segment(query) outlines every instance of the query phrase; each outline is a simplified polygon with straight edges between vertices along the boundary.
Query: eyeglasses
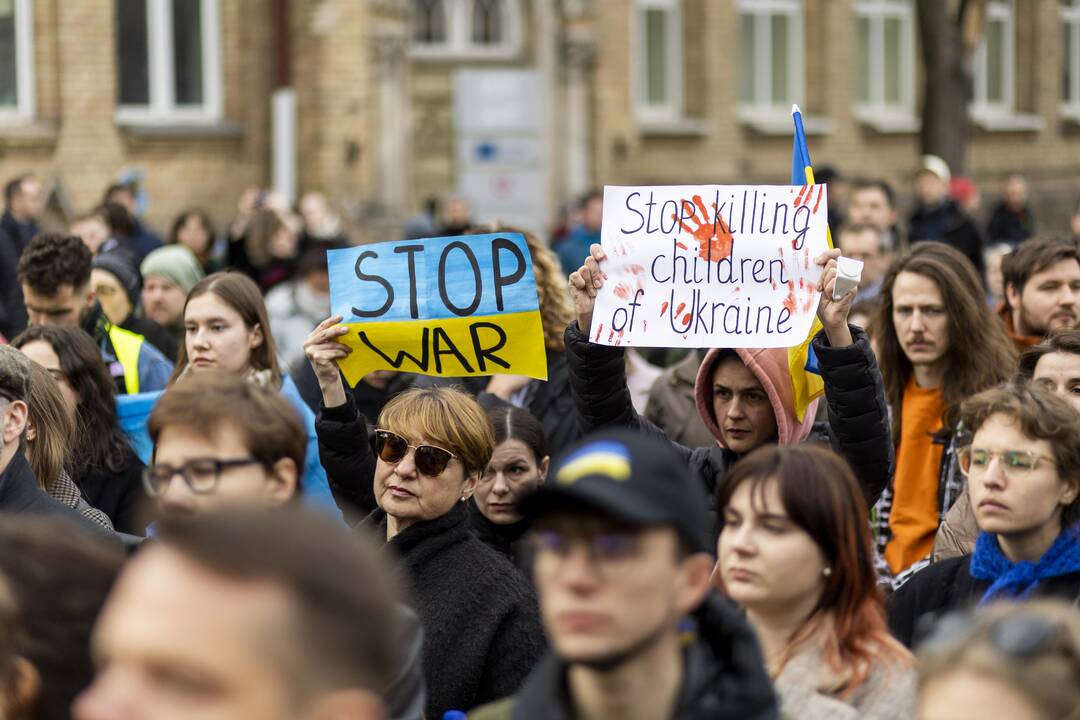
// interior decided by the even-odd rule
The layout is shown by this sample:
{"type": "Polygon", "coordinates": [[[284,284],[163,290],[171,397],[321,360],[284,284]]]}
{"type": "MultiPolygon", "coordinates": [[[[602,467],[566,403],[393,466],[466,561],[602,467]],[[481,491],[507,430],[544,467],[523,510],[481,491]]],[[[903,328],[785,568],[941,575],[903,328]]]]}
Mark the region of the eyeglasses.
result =
{"type": "Polygon", "coordinates": [[[924,640],[917,644],[920,654],[940,654],[948,652],[971,640],[977,640],[976,636],[985,637],[994,650],[1007,657],[1020,661],[1029,660],[1051,653],[1065,654],[1080,664],[1080,655],[1068,640],[1068,630],[1058,621],[1020,612],[999,618],[980,628],[975,614],[961,612],[954,612],[943,615],[928,629],[922,626],[924,640]]]}
{"type": "Polygon", "coordinates": [[[1053,459],[1030,451],[1018,450],[1010,450],[995,452],[969,446],[960,449],[958,453],[958,461],[961,472],[966,476],[984,474],[995,457],[999,459],[1004,471],[1007,475],[1018,475],[1034,470],[1040,461],[1044,460],[1056,465],[1053,459]]]}
{"type": "Polygon", "coordinates": [[[404,437],[390,431],[378,429],[375,432],[375,448],[377,456],[386,463],[395,464],[404,459],[411,448],[414,452],[414,463],[421,474],[431,477],[439,476],[446,468],[449,463],[456,455],[440,447],[425,444],[417,446],[410,445],[404,437]]]}
{"type": "Polygon", "coordinates": [[[590,565],[602,576],[607,577],[617,574],[629,565],[630,561],[641,555],[642,546],[637,536],[629,533],[611,533],[597,534],[587,538],[567,536],[554,530],[537,530],[530,534],[529,542],[533,552],[538,571],[559,569],[570,556],[575,545],[584,544],[590,565]]]}
{"type": "Polygon", "coordinates": [[[231,468],[258,464],[262,461],[252,457],[224,460],[205,458],[199,458],[188,461],[179,467],[163,464],[155,464],[144,469],[143,474],[144,487],[151,497],[160,497],[166,490],[173,477],[179,475],[192,492],[198,494],[209,494],[215,490],[219,482],[222,471],[231,468]]]}

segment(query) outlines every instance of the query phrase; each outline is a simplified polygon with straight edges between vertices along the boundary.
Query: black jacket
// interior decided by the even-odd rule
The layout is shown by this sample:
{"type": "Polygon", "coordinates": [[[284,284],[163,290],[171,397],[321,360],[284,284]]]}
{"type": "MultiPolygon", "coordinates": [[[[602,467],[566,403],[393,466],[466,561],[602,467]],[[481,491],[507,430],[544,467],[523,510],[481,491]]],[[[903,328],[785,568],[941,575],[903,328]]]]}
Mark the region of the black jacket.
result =
{"type": "MultiPolygon", "coordinates": [[[[935,563],[918,572],[888,598],[886,606],[891,630],[898,639],[910,648],[919,637],[923,624],[950,611],[967,609],[975,606],[993,583],[972,577],[969,571],[971,555],[964,555],[935,563]]],[[[1042,580],[1035,588],[1033,596],[1061,598],[1075,606],[1080,606],[1080,572],[1042,580]]]]}
{"type": "MultiPolygon", "coordinates": [[[[423,665],[427,691],[426,718],[441,718],[447,709],[467,710],[514,693],[545,651],[546,643],[535,596],[528,582],[505,558],[480,541],[469,529],[467,506],[458,502],[450,512],[440,518],[413,524],[389,541],[388,546],[399,555],[424,632],[423,665]]],[[[386,514],[378,509],[365,522],[386,537],[386,514]]]]}
{"type": "MultiPolygon", "coordinates": [[[[863,490],[868,506],[873,506],[893,473],[894,456],[883,383],[867,334],[861,329],[851,325],[854,344],[845,348],[830,348],[823,330],[814,338],[813,345],[824,381],[829,420],[828,427],[816,426],[809,439],[828,443],[849,461],[863,490]]],[[[627,389],[623,349],[591,343],[579,330],[575,320],[567,327],[566,340],[573,395],[582,432],[588,433],[605,426],[624,426],[664,436],[662,432],[635,412],[627,389]]],[[[711,495],[739,456],[720,446],[692,449],[672,443],[711,495]]]]}
{"type": "MultiPolygon", "coordinates": [[[[778,711],[772,687],[753,631],[730,602],[713,596],[695,614],[697,630],[693,639],[684,647],[684,674],[675,710],[669,720],[765,720],[776,718],[778,711]]],[[[574,717],[565,679],[566,666],[553,655],[548,655],[529,676],[521,690],[514,698],[482,708],[469,715],[470,720],[566,720],[574,717]]]]}
{"type": "Polygon", "coordinates": [[[1020,213],[1014,212],[1002,202],[996,205],[988,225],[988,233],[990,242],[995,243],[1003,242],[1015,246],[1034,235],[1035,231],[1035,221],[1033,211],[1026,204],[1020,213]]]}
{"type": "Polygon", "coordinates": [[[27,328],[26,311],[21,287],[17,280],[17,266],[22,253],[36,231],[36,225],[19,225],[8,210],[0,218],[0,334],[10,340],[27,328]]]}
{"type": "Polygon", "coordinates": [[[376,509],[373,483],[376,461],[370,442],[367,419],[359,413],[352,394],[347,392],[345,405],[331,408],[321,407],[316,417],[315,426],[318,443],[320,460],[325,470],[330,488],[339,507],[347,516],[359,514],[361,518],[376,509]]]}
{"type": "Polygon", "coordinates": [[[948,199],[933,209],[919,205],[909,218],[909,240],[912,245],[921,241],[939,241],[951,246],[967,256],[974,266],[980,278],[985,279],[985,267],[983,255],[983,236],[970,216],[954,200],[948,199]]]}
{"type": "Polygon", "coordinates": [[[142,473],[145,466],[134,452],[128,448],[125,454],[125,461],[119,472],[113,472],[105,468],[90,468],[79,471],[72,477],[89,504],[105,513],[110,519],[117,532],[140,536],[145,534],[145,524],[138,519],[140,506],[150,502],[142,483],[142,473]]]}
{"type": "Polygon", "coordinates": [[[90,523],[78,513],[55,500],[38,486],[31,467],[22,452],[17,451],[10,461],[0,474],[0,512],[13,513],[56,514],[78,519],[80,524],[89,527],[90,523]]]}
{"type": "Polygon", "coordinates": [[[469,502],[469,517],[471,530],[483,542],[504,556],[520,569],[519,555],[523,541],[523,537],[532,524],[529,520],[523,519],[511,524],[496,524],[483,515],[473,500],[469,502]]]}

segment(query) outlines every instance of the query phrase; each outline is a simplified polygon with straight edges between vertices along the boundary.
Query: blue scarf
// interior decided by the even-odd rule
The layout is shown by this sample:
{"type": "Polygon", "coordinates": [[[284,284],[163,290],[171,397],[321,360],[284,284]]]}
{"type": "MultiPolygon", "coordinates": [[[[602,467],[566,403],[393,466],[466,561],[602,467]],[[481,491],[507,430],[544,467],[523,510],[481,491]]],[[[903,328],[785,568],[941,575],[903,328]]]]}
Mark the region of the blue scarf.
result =
{"type": "Polygon", "coordinates": [[[994,599],[1005,598],[1023,599],[1030,596],[1042,580],[1071,573],[1080,572],[1080,522],[1062,531],[1051,546],[1037,563],[1022,561],[1013,564],[1000,549],[996,535],[984,532],[980,533],[970,564],[970,573],[973,578],[993,581],[979,603],[980,607],[994,599]]]}

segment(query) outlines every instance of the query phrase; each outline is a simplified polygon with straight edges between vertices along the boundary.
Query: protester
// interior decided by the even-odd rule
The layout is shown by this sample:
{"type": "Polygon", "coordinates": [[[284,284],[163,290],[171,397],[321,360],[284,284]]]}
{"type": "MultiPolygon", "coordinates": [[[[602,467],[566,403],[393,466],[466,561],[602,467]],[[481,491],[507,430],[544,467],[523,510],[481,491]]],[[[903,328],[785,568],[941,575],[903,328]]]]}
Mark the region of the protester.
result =
{"type": "Polygon", "coordinates": [[[517,563],[519,555],[517,545],[531,524],[519,514],[517,506],[521,499],[545,482],[548,472],[550,459],[543,427],[528,411],[512,406],[503,406],[488,410],[488,416],[494,432],[495,445],[490,459],[476,486],[470,519],[475,533],[485,543],[517,563]]]}
{"type": "Polygon", "coordinates": [[[97,208],[76,218],[69,227],[68,233],[80,238],[94,256],[101,250],[120,249],[118,241],[112,237],[110,228],[102,208],[97,208]]]}
{"type": "Polygon", "coordinates": [[[27,325],[26,311],[16,275],[16,270],[21,254],[38,232],[37,219],[41,212],[40,184],[31,175],[20,175],[8,181],[4,188],[5,211],[0,219],[0,334],[10,339],[23,330],[27,325]]]}
{"type": "MultiPolygon", "coordinates": [[[[767,443],[789,444],[829,437],[855,469],[868,504],[875,502],[892,473],[893,457],[883,385],[866,333],[846,322],[855,293],[850,291],[841,301],[832,300],[837,249],[816,259],[825,269],[822,276],[823,289],[818,312],[824,327],[813,340],[829,406],[829,428],[811,433],[818,402],[812,402],[801,421],[796,417],[786,349],[712,349],[707,353],[698,373],[695,392],[698,412],[716,440],[712,447],[693,450],[677,445],[680,457],[712,493],[738,458],[767,443]]],[[[591,325],[595,295],[604,282],[599,264],[607,257],[598,244],[584,265],[570,277],[578,318],[566,328],[566,339],[573,395],[582,432],[587,433],[604,426],[622,426],[660,432],[634,412],[626,386],[623,348],[593,344],[585,334],[591,325]]]]}
{"type": "Polygon", "coordinates": [[[444,237],[462,235],[468,232],[473,227],[472,208],[470,201],[462,195],[452,195],[447,198],[443,208],[441,223],[438,228],[438,235],[444,237]]]}
{"type": "Polygon", "coordinates": [[[644,416],[647,421],[657,426],[673,442],[692,448],[713,446],[716,441],[712,433],[704,424],[698,412],[695,399],[695,383],[704,355],[700,350],[690,350],[683,359],[664,370],[649,390],[644,416]]]}
{"type": "Polygon", "coordinates": [[[68,473],[68,468],[72,466],[71,455],[71,444],[75,434],[75,422],[73,414],[57,382],[48,371],[36,362],[31,362],[31,388],[28,405],[28,420],[25,435],[24,451],[38,486],[56,500],[107,530],[113,530],[112,522],[106,514],[88,503],[68,473]]]}
{"type": "Polygon", "coordinates": [[[967,476],[971,503],[980,532],[973,554],[935,562],[893,593],[888,604],[890,622],[895,636],[910,647],[919,618],[1001,599],[1021,600],[1038,596],[1062,597],[1072,602],[1080,595],[1080,414],[1066,402],[1038,386],[1010,385],[981,392],[962,404],[961,421],[974,434],[971,442],[959,455],[961,468],[967,476]]]}
{"type": "Polygon", "coordinates": [[[544,643],[532,589],[508,560],[473,534],[467,505],[491,459],[495,443],[491,424],[481,407],[466,393],[446,387],[412,388],[390,399],[377,420],[373,457],[367,441],[367,424],[341,385],[335,361],[349,352],[338,340],[340,318],[331,318],[318,325],[304,346],[323,390],[324,402],[317,424],[321,455],[333,487],[359,508],[376,507],[363,525],[373,528],[402,560],[423,626],[430,631],[425,639],[424,664],[428,697],[426,717],[439,718],[445,710],[467,710],[513,693],[543,652],[544,643]]]}
{"type": "Polygon", "coordinates": [[[348,718],[352,720],[380,720],[389,716],[383,694],[393,683],[403,654],[401,620],[386,566],[367,544],[353,540],[340,525],[317,513],[293,508],[271,512],[252,509],[207,514],[195,519],[166,519],[161,523],[158,541],[142,549],[121,574],[93,632],[93,653],[99,664],[98,676],[73,706],[75,720],[125,720],[129,718],[218,718],[225,720],[285,718],[348,718]]]}
{"type": "Polygon", "coordinates": [[[172,370],[172,363],[141,334],[132,332],[110,322],[102,310],[91,285],[92,258],[89,251],[77,237],[43,233],[33,239],[20,260],[17,273],[22,289],[31,323],[35,325],[61,325],[81,327],[93,338],[120,394],[133,394],[163,389],[172,370]]]}
{"type": "Polygon", "coordinates": [[[116,204],[123,208],[128,218],[129,227],[119,234],[123,239],[126,245],[133,251],[137,263],[141,263],[149,253],[161,247],[163,243],[160,237],[143,225],[139,218],[139,210],[136,198],[135,190],[132,184],[119,183],[108,186],[101,203],[106,206],[116,204]]]}
{"type": "Polygon", "coordinates": [[[589,255],[591,246],[601,242],[600,232],[603,218],[603,193],[598,190],[592,190],[585,194],[578,203],[580,216],[580,220],[571,227],[568,236],[560,243],[553,248],[557,255],[564,275],[571,272],[582,264],[589,255]]]}
{"type": "Polygon", "coordinates": [[[983,239],[973,220],[947,195],[951,174],[949,167],[942,158],[932,155],[924,155],[920,167],[915,176],[915,187],[916,205],[909,219],[908,226],[911,244],[926,241],[938,241],[955,248],[970,260],[981,283],[985,275],[983,263],[983,239]]]}
{"type": "Polygon", "coordinates": [[[6,716],[13,719],[68,720],[72,701],[92,680],[94,671],[90,651],[91,630],[124,560],[122,546],[93,533],[68,517],[9,517],[0,522],[0,578],[12,591],[16,618],[15,651],[25,662],[26,681],[15,686],[19,699],[19,711],[6,716]]]}
{"type": "Polygon", "coordinates": [[[838,235],[838,244],[844,256],[864,263],[855,300],[858,303],[876,299],[880,291],[883,278],[892,258],[882,232],[872,225],[864,223],[848,223],[838,235]]]}
{"type": "Polygon", "coordinates": [[[846,462],[827,449],[809,446],[765,446],[737,462],[718,494],[716,505],[721,517],[717,570],[725,592],[747,612],[747,618],[756,631],[785,713],[795,718],[861,718],[906,720],[914,714],[915,672],[911,655],[889,635],[882,598],[876,584],[873,540],[865,518],[868,512],[858,485],[846,462]]]}
{"type": "Polygon", "coordinates": [[[831,165],[819,164],[815,169],[815,183],[827,185],[828,197],[828,211],[827,218],[828,226],[833,234],[838,234],[848,220],[843,210],[849,205],[850,185],[849,180],[843,175],[839,169],[831,165]]]}
{"type": "Polygon", "coordinates": [[[333,210],[325,194],[318,192],[306,192],[296,205],[302,219],[303,225],[300,240],[301,249],[305,250],[312,245],[327,245],[343,247],[349,243],[340,215],[333,210]]]}
{"type": "Polygon", "coordinates": [[[533,573],[551,649],[513,698],[470,712],[469,720],[508,720],[512,718],[646,718],[650,720],[699,718],[763,720],[776,717],[775,701],[753,633],[729,602],[709,594],[711,568],[705,495],[669,442],[619,429],[588,437],[554,463],[553,483],[526,497],[520,510],[532,521],[533,573]]]}
{"type": "Polygon", "coordinates": [[[1033,211],[1028,202],[1028,191],[1025,179],[1017,174],[1012,174],[1005,180],[1002,199],[993,209],[987,230],[989,240],[994,243],[1003,242],[1015,247],[1035,234],[1035,220],[1033,211]]]}
{"type": "Polygon", "coordinates": [[[187,248],[175,244],[154,251],[147,256],[140,268],[143,279],[142,306],[147,317],[172,333],[177,347],[177,353],[169,358],[176,358],[180,345],[184,342],[183,308],[188,294],[205,276],[195,257],[187,248]]]}
{"type": "Polygon", "coordinates": [[[1080,706],[1080,616],[1075,607],[1056,601],[1040,600],[1021,605],[999,604],[974,615],[960,614],[947,616],[919,649],[920,665],[919,720],[1058,720],[1077,717],[1080,706]]]}
{"type": "Polygon", "coordinates": [[[882,235],[882,242],[890,252],[899,252],[907,246],[899,232],[897,210],[894,190],[886,181],[879,179],[860,179],[854,181],[849,192],[849,201],[846,221],[853,224],[867,224],[876,228],[882,235]]]}
{"type": "Polygon", "coordinates": [[[926,564],[938,526],[962,490],[963,479],[956,462],[958,407],[963,400],[1006,379],[1015,363],[1014,349],[987,304],[974,270],[960,252],[939,242],[918,243],[910,253],[894,262],[884,280],[873,324],[877,354],[885,384],[892,421],[892,436],[897,452],[896,474],[876,507],[878,548],[897,582],[926,564]]]}
{"type": "Polygon", "coordinates": [[[1000,312],[1000,316],[1010,337],[1021,351],[1037,343],[1051,332],[1075,329],[1080,323],[1080,251],[1076,244],[1051,239],[1027,241],[1003,260],[1002,271],[1005,302],[1000,312]]]}
{"type": "Polygon", "coordinates": [[[91,284],[95,296],[98,300],[108,321],[122,328],[143,336],[170,361],[176,357],[178,348],[177,340],[162,326],[153,320],[137,313],[141,296],[142,280],[138,268],[127,254],[119,251],[111,251],[97,254],[92,261],[91,284]]]}
{"type": "Polygon", "coordinates": [[[139,516],[140,504],[145,500],[140,479],[144,466],[131,447],[118,421],[113,385],[92,341],[77,328],[54,326],[33,326],[13,341],[13,345],[53,375],[75,421],[75,431],[71,439],[71,476],[89,504],[105,513],[119,532],[142,536],[145,524],[139,516]]]}
{"type": "Polygon", "coordinates": [[[984,252],[984,262],[986,270],[987,301],[991,308],[1000,310],[1006,302],[1004,288],[1003,266],[1004,260],[1014,249],[1005,243],[997,243],[986,248],[984,252]]]}
{"type": "MultiPolygon", "coordinates": [[[[168,238],[168,245],[176,245],[186,247],[195,257],[203,273],[208,274],[225,269],[216,251],[216,234],[214,224],[208,213],[200,208],[192,208],[179,213],[173,223],[168,238]]],[[[158,251],[155,251],[147,255],[147,259],[158,251]]]]}
{"type": "Polygon", "coordinates": [[[306,499],[325,508],[333,515],[339,514],[327,483],[326,474],[320,462],[313,414],[300,397],[292,380],[280,372],[275,341],[271,331],[263,298],[254,282],[241,273],[229,272],[207,276],[191,290],[184,307],[185,343],[181,347],[170,385],[182,381],[187,375],[210,369],[222,370],[244,377],[246,381],[278,391],[290,402],[305,428],[307,440],[307,451],[301,471],[301,486],[306,499]]]}
{"type": "Polygon", "coordinates": [[[306,364],[303,344],[309,333],[329,314],[330,304],[328,263],[326,252],[330,247],[326,243],[309,246],[300,257],[294,278],[275,287],[266,294],[265,301],[271,329],[277,344],[281,365],[295,379],[296,373],[294,369],[306,364]]]}
{"type": "Polygon", "coordinates": [[[268,207],[261,207],[254,210],[241,238],[230,244],[229,265],[256,281],[261,292],[265,293],[278,284],[288,281],[294,274],[299,246],[298,229],[296,219],[284,212],[268,207]]]}

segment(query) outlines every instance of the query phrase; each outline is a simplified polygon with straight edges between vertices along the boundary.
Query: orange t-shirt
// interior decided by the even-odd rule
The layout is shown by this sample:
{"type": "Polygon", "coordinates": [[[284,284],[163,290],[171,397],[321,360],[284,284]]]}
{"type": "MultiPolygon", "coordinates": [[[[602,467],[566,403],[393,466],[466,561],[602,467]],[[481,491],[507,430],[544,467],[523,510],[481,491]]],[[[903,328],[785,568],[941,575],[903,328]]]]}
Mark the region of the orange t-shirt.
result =
{"type": "Polygon", "coordinates": [[[929,554],[939,522],[938,495],[939,476],[943,445],[933,443],[933,435],[942,428],[943,398],[939,389],[925,389],[917,386],[912,375],[903,394],[900,441],[893,490],[893,498],[889,521],[892,536],[885,550],[885,558],[893,574],[901,572],[929,554]]]}

